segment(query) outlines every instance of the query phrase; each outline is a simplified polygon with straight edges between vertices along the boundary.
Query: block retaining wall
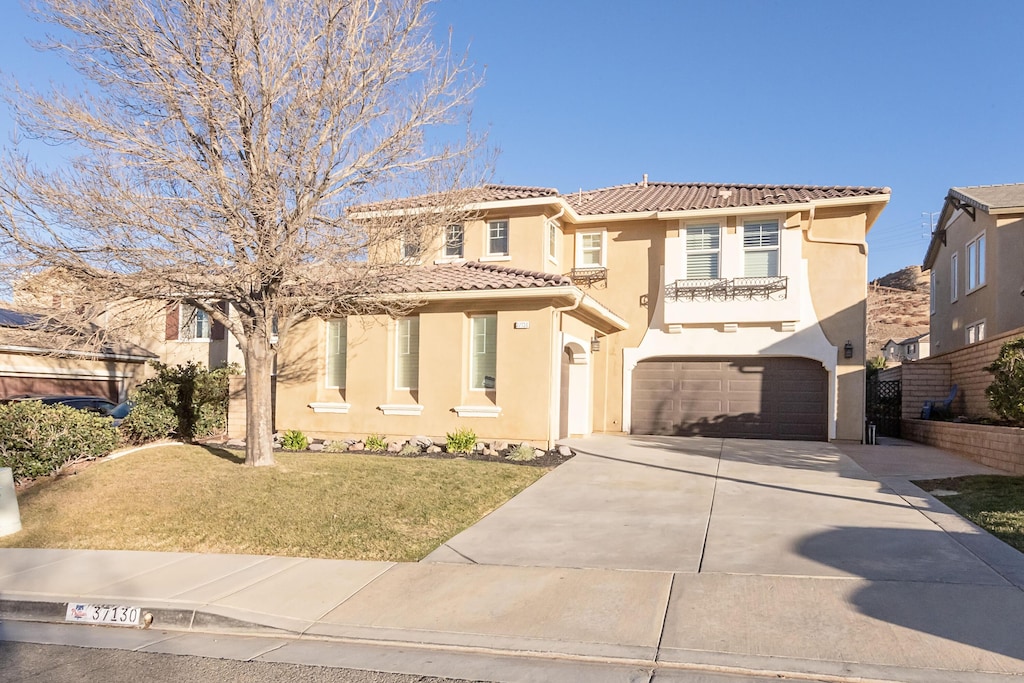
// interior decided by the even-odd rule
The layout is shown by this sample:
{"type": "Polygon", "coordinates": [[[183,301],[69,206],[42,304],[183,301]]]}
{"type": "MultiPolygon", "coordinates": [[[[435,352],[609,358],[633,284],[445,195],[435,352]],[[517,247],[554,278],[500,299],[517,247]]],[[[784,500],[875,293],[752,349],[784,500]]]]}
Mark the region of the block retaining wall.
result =
{"type": "Polygon", "coordinates": [[[1018,475],[1024,475],[1024,428],[1006,427],[913,419],[902,419],[901,424],[903,438],[922,443],[957,454],[984,465],[1018,475]]]}

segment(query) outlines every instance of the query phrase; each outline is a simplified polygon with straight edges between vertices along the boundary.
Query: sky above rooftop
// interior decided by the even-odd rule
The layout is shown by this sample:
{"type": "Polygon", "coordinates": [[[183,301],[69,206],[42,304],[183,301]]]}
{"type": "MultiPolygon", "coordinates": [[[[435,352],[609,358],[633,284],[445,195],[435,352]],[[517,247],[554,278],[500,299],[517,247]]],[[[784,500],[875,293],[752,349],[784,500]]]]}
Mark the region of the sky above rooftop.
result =
{"type": "MultiPolygon", "coordinates": [[[[1024,2],[993,0],[971,5],[943,0],[824,2],[817,0],[626,1],[621,0],[441,0],[434,7],[438,37],[464,48],[486,78],[474,105],[474,126],[488,132],[490,143],[500,150],[494,171],[495,182],[555,187],[564,192],[638,182],[646,172],[652,181],[891,186],[892,200],[869,234],[869,278],[923,261],[931,212],[936,216],[949,187],[1024,182],[1024,125],[1024,69],[1018,44],[1024,27],[1024,2]]],[[[11,1],[0,7],[0,69],[36,85],[76,78],[50,55],[38,55],[25,42],[45,31],[11,1]]],[[[5,112],[0,114],[0,130],[7,138],[13,129],[5,112]]]]}

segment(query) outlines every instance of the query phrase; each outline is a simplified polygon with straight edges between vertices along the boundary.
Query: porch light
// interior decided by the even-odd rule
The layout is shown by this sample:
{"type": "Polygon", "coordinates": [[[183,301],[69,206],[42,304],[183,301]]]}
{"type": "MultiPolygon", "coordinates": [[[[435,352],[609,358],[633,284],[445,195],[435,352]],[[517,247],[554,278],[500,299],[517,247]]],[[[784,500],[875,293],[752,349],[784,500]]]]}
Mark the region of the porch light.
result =
{"type": "Polygon", "coordinates": [[[595,333],[590,343],[590,348],[591,352],[598,352],[600,349],[600,341],[597,337],[595,333]]]}
{"type": "Polygon", "coordinates": [[[853,357],[853,346],[851,342],[847,341],[844,346],[844,358],[849,359],[853,357]]]}

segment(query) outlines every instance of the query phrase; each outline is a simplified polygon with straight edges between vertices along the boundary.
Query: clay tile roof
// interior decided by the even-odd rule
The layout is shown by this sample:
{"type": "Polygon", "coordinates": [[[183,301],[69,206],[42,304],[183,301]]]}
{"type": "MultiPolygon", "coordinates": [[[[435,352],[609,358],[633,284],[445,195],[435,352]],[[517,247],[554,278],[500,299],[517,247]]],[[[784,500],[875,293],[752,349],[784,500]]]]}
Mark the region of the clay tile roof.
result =
{"type": "Polygon", "coordinates": [[[950,189],[950,194],[955,196],[987,212],[996,209],[1000,209],[1024,207],[1024,183],[980,186],[956,187],[950,189]]]}
{"type": "Polygon", "coordinates": [[[793,204],[816,200],[890,194],[890,188],[872,187],[718,184],[706,183],[671,183],[650,182],[617,186],[561,195],[579,215],[587,215],[663,211],[675,211],[793,204]]]}
{"type": "Polygon", "coordinates": [[[411,268],[395,280],[391,287],[391,293],[416,293],[522,289],[528,288],[572,286],[571,280],[563,275],[546,273],[505,267],[477,262],[462,262],[458,263],[433,265],[411,268]]]}
{"type": "Polygon", "coordinates": [[[392,200],[369,203],[351,207],[351,211],[356,212],[406,209],[412,207],[429,207],[443,205],[459,205],[511,200],[531,199],[541,197],[557,198],[560,194],[556,188],[491,184],[485,184],[477,187],[442,193],[426,194],[392,200]]]}

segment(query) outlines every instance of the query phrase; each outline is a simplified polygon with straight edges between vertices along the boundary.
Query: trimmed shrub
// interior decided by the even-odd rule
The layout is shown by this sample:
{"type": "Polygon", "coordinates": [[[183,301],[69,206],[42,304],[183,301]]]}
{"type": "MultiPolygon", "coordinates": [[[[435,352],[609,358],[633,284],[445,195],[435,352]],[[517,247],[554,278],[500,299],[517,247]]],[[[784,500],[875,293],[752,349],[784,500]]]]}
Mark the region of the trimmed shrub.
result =
{"type": "Polygon", "coordinates": [[[475,446],[477,439],[474,431],[467,428],[460,428],[455,433],[446,433],[446,450],[450,453],[462,453],[467,454],[471,452],[475,446]]]}
{"type": "Polygon", "coordinates": [[[139,402],[134,402],[131,410],[121,423],[120,430],[124,439],[131,444],[141,444],[165,438],[173,433],[177,424],[177,419],[173,409],[147,395],[135,395],[139,402]]]}
{"type": "Polygon", "coordinates": [[[387,443],[385,438],[383,435],[375,434],[370,434],[365,441],[365,450],[372,452],[384,452],[387,448],[387,443]]]}
{"type": "Polygon", "coordinates": [[[21,401],[0,406],[0,467],[11,467],[15,481],[47,475],[76,460],[99,458],[106,455],[117,446],[119,437],[111,418],[61,405],[44,405],[37,401],[21,401]]]}
{"type": "Polygon", "coordinates": [[[282,437],[282,449],[290,451],[297,451],[306,450],[309,444],[307,438],[304,433],[298,430],[287,430],[282,437]]]}
{"type": "Polygon", "coordinates": [[[994,374],[994,382],[985,390],[992,409],[1005,420],[1020,425],[1024,425],[1024,337],[1003,343],[997,358],[984,370],[994,374]]]}
{"type": "Polygon", "coordinates": [[[210,370],[193,361],[173,367],[153,360],[150,364],[157,372],[157,376],[142,383],[132,392],[131,399],[135,406],[126,421],[130,424],[126,430],[134,443],[162,438],[172,433],[184,439],[192,439],[222,433],[226,427],[230,376],[240,372],[235,364],[210,370]],[[164,432],[168,411],[174,421],[170,430],[164,432]],[[144,413],[138,420],[130,419],[139,408],[144,413]]]}

